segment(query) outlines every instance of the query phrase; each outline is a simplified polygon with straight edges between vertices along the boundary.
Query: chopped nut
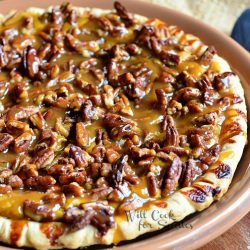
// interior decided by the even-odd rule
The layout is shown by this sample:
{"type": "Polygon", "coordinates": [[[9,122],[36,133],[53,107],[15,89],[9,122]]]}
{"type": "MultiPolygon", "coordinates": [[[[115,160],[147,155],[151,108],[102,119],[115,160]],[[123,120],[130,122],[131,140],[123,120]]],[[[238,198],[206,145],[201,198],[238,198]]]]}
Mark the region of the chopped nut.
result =
{"type": "Polygon", "coordinates": [[[48,221],[52,219],[53,217],[53,210],[44,205],[41,205],[32,201],[28,200],[27,199],[24,203],[23,208],[24,215],[31,219],[35,221],[48,221]]]}
{"type": "Polygon", "coordinates": [[[33,138],[33,134],[30,132],[25,132],[22,134],[14,140],[14,150],[16,153],[20,153],[26,151],[30,146],[33,138]]]}
{"type": "Polygon", "coordinates": [[[171,192],[175,190],[176,185],[181,175],[182,169],[182,163],[179,157],[175,157],[172,162],[168,170],[167,168],[166,171],[164,179],[162,186],[162,195],[165,197],[171,192]]]}
{"type": "Polygon", "coordinates": [[[89,136],[84,124],[85,123],[79,122],[76,125],[76,139],[78,146],[83,147],[84,147],[88,146],[89,142],[89,136]]]}
{"type": "Polygon", "coordinates": [[[32,161],[32,163],[36,165],[38,169],[41,168],[43,168],[50,164],[51,164],[52,160],[53,162],[54,156],[54,152],[51,148],[48,148],[44,149],[38,152],[37,153],[33,158],[32,161]]]}
{"type": "Polygon", "coordinates": [[[10,135],[6,133],[0,133],[0,152],[1,152],[7,149],[12,142],[13,142],[14,138],[10,135]]]}

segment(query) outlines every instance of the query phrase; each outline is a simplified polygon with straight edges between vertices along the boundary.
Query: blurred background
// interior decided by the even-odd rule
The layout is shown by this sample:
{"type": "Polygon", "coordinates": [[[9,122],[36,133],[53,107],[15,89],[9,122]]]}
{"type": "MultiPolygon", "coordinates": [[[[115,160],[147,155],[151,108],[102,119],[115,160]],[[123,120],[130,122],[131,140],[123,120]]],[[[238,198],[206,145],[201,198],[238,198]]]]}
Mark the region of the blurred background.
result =
{"type": "Polygon", "coordinates": [[[226,33],[231,34],[232,29],[236,20],[245,9],[250,8],[250,0],[174,0],[176,1],[170,0],[146,0],[146,1],[163,5],[170,8],[177,10],[201,20],[226,33]]]}

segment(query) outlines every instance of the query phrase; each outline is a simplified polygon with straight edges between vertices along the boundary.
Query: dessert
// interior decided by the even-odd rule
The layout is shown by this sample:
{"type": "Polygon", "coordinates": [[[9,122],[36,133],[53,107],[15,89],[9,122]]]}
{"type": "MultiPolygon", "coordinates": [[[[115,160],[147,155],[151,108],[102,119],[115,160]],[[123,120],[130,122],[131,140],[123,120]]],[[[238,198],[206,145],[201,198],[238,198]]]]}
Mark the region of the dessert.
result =
{"type": "Polygon", "coordinates": [[[3,19],[0,29],[0,166],[0,240],[13,246],[25,246],[39,249],[60,248],[75,248],[98,244],[110,244],[134,238],[147,232],[158,230],[171,223],[184,219],[187,215],[207,208],[213,201],[221,198],[228,188],[244,148],[247,128],[244,94],[239,78],[230,68],[227,62],[219,56],[213,46],[206,46],[196,37],[186,33],[176,26],[169,26],[162,21],[131,14],[118,2],[114,2],[114,11],[74,7],[67,3],[44,10],[35,8],[19,13],[13,13],[3,19]]]}

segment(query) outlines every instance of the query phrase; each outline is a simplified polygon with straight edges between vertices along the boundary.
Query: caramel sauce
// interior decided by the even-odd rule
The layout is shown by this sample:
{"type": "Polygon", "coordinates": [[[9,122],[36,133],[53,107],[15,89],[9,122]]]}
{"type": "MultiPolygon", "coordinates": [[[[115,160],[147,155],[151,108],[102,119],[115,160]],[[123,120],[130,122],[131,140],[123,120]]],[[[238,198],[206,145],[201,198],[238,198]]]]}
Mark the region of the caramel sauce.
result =
{"type": "Polygon", "coordinates": [[[65,230],[65,226],[64,224],[46,223],[42,223],[40,226],[41,231],[43,232],[50,241],[51,245],[57,245],[57,241],[59,237],[63,234],[65,230]]]}
{"type": "Polygon", "coordinates": [[[185,71],[189,74],[193,76],[198,79],[200,78],[202,74],[206,71],[206,68],[199,64],[200,63],[195,62],[183,61],[185,62],[181,62],[178,66],[179,71],[181,72],[185,71]]]}
{"type": "Polygon", "coordinates": [[[4,216],[8,218],[17,219],[22,219],[23,217],[23,213],[22,209],[23,203],[26,200],[30,200],[39,202],[44,195],[45,194],[35,191],[15,191],[2,195],[0,195],[0,216],[4,216]]]}
{"type": "Polygon", "coordinates": [[[22,234],[23,229],[24,227],[27,223],[26,221],[22,220],[13,220],[11,221],[10,230],[10,240],[11,244],[16,245],[22,234]]]}

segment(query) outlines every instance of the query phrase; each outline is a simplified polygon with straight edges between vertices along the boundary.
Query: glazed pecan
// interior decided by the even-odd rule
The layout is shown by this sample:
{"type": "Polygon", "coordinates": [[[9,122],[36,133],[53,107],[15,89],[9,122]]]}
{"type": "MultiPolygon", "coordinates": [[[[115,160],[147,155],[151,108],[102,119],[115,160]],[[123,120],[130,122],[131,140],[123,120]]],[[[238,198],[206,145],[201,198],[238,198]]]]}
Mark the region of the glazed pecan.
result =
{"type": "Polygon", "coordinates": [[[169,66],[174,66],[178,65],[180,61],[180,57],[177,53],[165,50],[162,50],[159,54],[159,58],[161,59],[163,63],[169,66]]]}
{"type": "Polygon", "coordinates": [[[51,175],[64,175],[68,173],[69,172],[73,171],[73,165],[71,164],[55,164],[57,165],[50,166],[47,171],[48,174],[51,175]]]}
{"type": "Polygon", "coordinates": [[[166,146],[178,146],[179,142],[179,134],[175,125],[174,119],[169,115],[165,115],[162,124],[162,131],[166,131],[166,136],[164,144],[166,146]]]}
{"type": "Polygon", "coordinates": [[[74,208],[69,208],[66,212],[64,216],[64,221],[68,224],[70,225],[72,231],[76,231],[83,228],[91,223],[91,220],[96,213],[97,212],[93,209],[89,209],[86,211],[83,210],[76,207],[72,207],[74,208]]]}
{"type": "Polygon", "coordinates": [[[38,169],[43,168],[50,164],[53,161],[54,157],[54,152],[52,148],[45,148],[45,149],[38,151],[34,157],[33,156],[32,163],[36,165],[38,169]]]}
{"type": "Polygon", "coordinates": [[[187,135],[188,137],[194,134],[197,134],[203,137],[204,140],[206,141],[210,140],[213,136],[213,131],[208,127],[196,128],[194,127],[187,130],[187,135]]]}
{"type": "Polygon", "coordinates": [[[65,222],[70,225],[71,229],[71,231],[76,231],[80,229],[85,227],[86,225],[90,224],[96,227],[101,235],[105,235],[107,231],[114,226],[113,211],[110,207],[107,206],[100,203],[87,203],[83,205],[81,209],[76,207],[70,208],[67,210],[64,219],[65,222]]]}
{"type": "Polygon", "coordinates": [[[40,129],[44,129],[47,125],[47,124],[44,118],[41,113],[42,112],[37,112],[39,113],[36,113],[30,116],[29,118],[33,125],[38,128],[40,129]]]}
{"type": "Polygon", "coordinates": [[[56,183],[56,181],[53,177],[49,176],[33,176],[35,177],[30,177],[24,182],[26,187],[38,190],[46,190],[50,187],[56,183]]]}
{"type": "Polygon", "coordinates": [[[98,21],[97,22],[101,28],[102,29],[105,31],[110,32],[108,33],[112,33],[114,29],[114,25],[113,24],[108,18],[102,16],[97,18],[95,16],[94,20],[98,21]]]}
{"type": "Polygon", "coordinates": [[[8,179],[12,174],[13,173],[11,169],[3,169],[2,171],[1,169],[0,176],[0,181],[1,183],[5,182],[5,179],[8,179]]]}
{"type": "Polygon", "coordinates": [[[203,65],[207,66],[210,65],[215,54],[217,54],[217,52],[213,46],[209,46],[203,54],[200,59],[200,61],[203,65]]]}
{"type": "Polygon", "coordinates": [[[155,175],[151,172],[150,171],[147,175],[147,185],[148,191],[150,196],[155,197],[157,195],[158,191],[158,181],[155,175]]]}
{"type": "Polygon", "coordinates": [[[42,60],[48,57],[50,53],[51,48],[51,44],[49,43],[44,43],[46,44],[42,44],[39,48],[37,52],[37,55],[40,60],[42,60]]]}
{"type": "Polygon", "coordinates": [[[221,150],[221,148],[220,144],[217,143],[215,144],[207,150],[206,149],[202,155],[201,154],[200,160],[206,164],[210,166],[211,165],[216,162],[216,161],[218,158],[219,154],[221,150]]]}
{"type": "Polygon", "coordinates": [[[28,164],[25,163],[21,164],[21,166],[15,167],[17,168],[13,167],[14,171],[14,172],[18,174],[18,176],[20,176],[22,180],[28,179],[30,177],[34,177],[38,176],[38,172],[36,168],[36,165],[32,164],[28,164]]]}
{"type": "Polygon", "coordinates": [[[0,194],[4,194],[12,191],[12,189],[10,185],[0,184],[0,194]]]}
{"type": "Polygon", "coordinates": [[[197,126],[210,125],[212,124],[213,125],[215,124],[217,117],[218,116],[216,112],[210,112],[208,113],[198,117],[194,120],[194,122],[197,126]]]}
{"type": "Polygon", "coordinates": [[[118,212],[122,212],[126,211],[135,210],[138,208],[142,207],[143,205],[142,200],[138,198],[138,197],[133,194],[128,197],[124,198],[123,201],[118,208],[118,212]]]}
{"type": "MultiPolygon", "coordinates": [[[[5,120],[2,116],[2,118],[0,118],[0,132],[4,129],[6,125],[5,124],[5,120]]],[[[8,132],[8,131],[7,130],[7,132],[8,132]]]]}
{"type": "Polygon", "coordinates": [[[182,102],[188,102],[188,101],[196,99],[200,97],[201,95],[200,91],[199,90],[199,89],[191,87],[185,87],[176,92],[173,98],[173,100],[179,101],[182,102]]]}
{"type": "Polygon", "coordinates": [[[75,197],[80,197],[84,196],[84,192],[85,190],[76,182],[72,182],[67,185],[64,185],[62,189],[64,193],[72,195],[75,197]]]}
{"type": "Polygon", "coordinates": [[[18,189],[23,187],[23,182],[21,178],[17,175],[12,175],[8,178],[7,182],[9,186],[10,185],[12,188],[13,189],[18,189]]]}
{"type": "Polygon", "coordinates": [[[81,185],[85,184],[87,180],[86,176],[86,172],[85,169],[78,169],[74,171],[72,171],[72,172],[60,175],[59,180],[60,183],[64,185],[67,185],[73,182],[78,183],[80,185],[81,185]]]}
{"type": "Polygon", "coordinates": [[[139,177],[137,176],[135,172],[130,165],[126,164],[128,165],[125,165],[124,170],[124,180],[125,180],[132,185],[135,185],[139,183],[140,181],[139,177]]]}
{"type": "Polygon", "coordinates": [[[7,119],[8,121],[13,120],[20,120],[29,118],[32,115],[38,112],[39,112],[39,107],[33,106],[19,106],[17,105],[10,108],[7,113],[7,119]]]}
{"type": "Polygon", "coordinates": [[[196,100],[192,100],[188,102],[187,105],[188,108],[191,113],[201,113],[203,111],[204,107],[204,105],[196,100]]]}
{"type": "Polygon", "coordinates": [[[103,158],[104,160],[106,150],[104,146],[100,145],[95,145],[97,146],[94,146],[91,152],[91,155],[95,158],[95,162],[103,162],[103,158]]]}
{"type": "Polygon", "coordinates": [[[23,212],[26,217],[30,218],[35,221],[50,221],[52,218],[53,220],[54,213],[53,215],[53,210],[49,208],[45,205],[42,205],[38,203],[34,202],[30,200],[26,200],[23,205],[23,212]]]}
{"type": "Polygon", "coordinates": [[[216,89],[219,90],[219,91],[229,87],[230,81],[232,76],[234,76],[236,75],[232,72],[225,72],[223,73],[218,75],[214,77],[214,79],[213,84],[216,89]]]}
{"type": "Polygon", "coordinates": [[[24,53],[23,60],[24,69],[25,69],[29,77],[33,78],[38,74],[39,70],[40,61],[37,55],[37,53],[36,49],[31,46],[28,46],[28,47],[24,49],[24,53]]]}
{"type": "Polygon", "coordinates": [[[12,92],[13,90],[13,96],[16,103],[19,103],[20,102],[28,99],[28,93],[27,88],[25,84],[25,83],[20,82],[16,84],[15,83],[15,87],[14,85],[12,92]]]}
{"type": "Polygon", "coordinates": [[[166,109],[168,105],[168,100],[164,90],[162,89],[156,89],[155,91],[157,98],[157,105],[162,111],[166,110],[166,109]]]}
{"type": "Polygon", "coordinates": [[[29,132],[25,132],[19,136],[16,138],[15,138],[14,142],[14,146],[13,148],[16,153],[20,153],[25,151],[30,147],[33,137],[33,133],[29,132]]]}
{"type": "Polygon", "coordinates": [[[86,147],[89,143],[89,137],[88,132],[85,127],[84,123],[80,122],[79,121],[76,125],[76,139],[78,146],[82,147],[86,147]]]}
{"type": "Polygon", "coordinates": [[[147,47],[151,47],[150,41],[150,37],[156,36],[156,28],[152,25],[143,25],[136,38],[137,45],[138,44],[143,44],[147,46],[147,47]]]}
{"type": "Polygon", "coordinates": [[[6,133],[0,133],[0,152],[1,152],[7,149],[9,146],[14,140],[13,136],[10,135],[6,133]]]}
{"type": "Polygon", "coordinates": [[[127,11],[127,10],[120,2],[116,1],[115,3],[114,1],[114,8],[115,8],[117,13],[123,20],[127,26],[132,26],[135,22],[135,20],[132,14],[127,11]]]}
{"type": "Polygon", "coordinates": [[[127,44],[126,46],[126,50],[129,54],[134,55],[139,55],[141,52],[142,51],[139,46],[138,46],[134,43],[130,43],[132,44],[127,44]]]}
{"type": "Polygon", "coordinates": [[[141,148],[134,146],[133,145],[130,149],[130,151],[133,157],[137,158],[146,157],[155,156],[156,154],[155,150],[154,149],[142,148],[141,148]]]}
{"type": "Polygon", "coordinates": [[[202,174],[202,170],[199,167],[194,160],[190,159],[189,159],[184,166],[183,170],[182,183],[182,187],[186,187],[191,185],[192,181],[198,176],[202,174]]]}
{"type": "Polygon", "coordinates": [[[104,116],[104,112],[101,108],[97,107],[94,107],[92,102],[90,100],[86,100],[88,101],[85,101],[82,107],[82,116],[84,121],[94,120],[98,120],[100,118],[104,116]]]}
{"type": "Polygon", "coordinates": [[[167,168],[163,179],[162,188],[162,196],[165,197],[175,190],[177,184],[180,178],[182,170],[182,163],[179,157],[177,155],[173,160],[170,166],[168,170],[167,168]]]}
{"type": "Polygon", "coordinates": [[[103,200],[107,199],[107,196],[111,193],[113,189],[112,187],[103,186],[92,190],[90,195],[92,200],[94,201],[94,200],[98,201],[99,200],[103,200]]]}
{"type": "Polygon", "coordinates": [[[128,159],[128,155],[122,155],[112,166],[112,171],[111,182],[114,187],[116,187],[120,185],[121,184],[124,177],[124,169],[127,163],[128,159]]]}
{"type": "Polygon", "coordinates": [[[46,204],[53,204],[51,205],[60,204],[62,207],[66,202],[66,198],[65,194],[61,193],[54,193],[54,191],[51,191],[51,193],[48,189],[46,193],[43,197],[42,201],[46,204]]]}
{"type": "Polygon", "coordinates": [[[208,77],[208,76],[204,74],[202,78],[198,81],[196,83],[198,88],[202,91],[204,91],[208,89],[212,89],[212,83],[208,77]]]}
{"type": "Polygon", "coordinates": [[[179,157],[186,156],[189,154],[189,151],[181,147],[175,146],[168,146],[164,147],[160,150],[162,151],[169,154],[169,153],[173,153],[179,156],[179,157]]]}
{"type": "Polygon", "coordinates": [[[70,148],[69,155],[76,161],[76,165],[80,168],[84,168],[88,166],[89,163],[93,162],[93,158],[85,151],[83,150],[79,147],[72,145],[70,148]]]}
{"type": "Polygon", "coordinates": [[[198,134],[191,134],[189,137],[189,143],[192,148],[203,147],[205,147],[205,142],[203,136],[202,136],[198,134]]]}
{"type": "Polygon", "coordinates": [[[117,151],[110,147],[111,148],[107,148],[106,151],[106,157],[109,163],[111,163],[111,164],[117,161],[120,157],[120,155],[117,151]]]}
{"type": "Polygon", "coordinates": [[[134,121],[132,120],[119,115],[110,113],[106,113],[104,117],[104,121],[105,125],[106,125],[111,128],[117,127],[118,126],[123,125],[123,126],[128,124],[133,126],[136,125],[134,121]]]}

